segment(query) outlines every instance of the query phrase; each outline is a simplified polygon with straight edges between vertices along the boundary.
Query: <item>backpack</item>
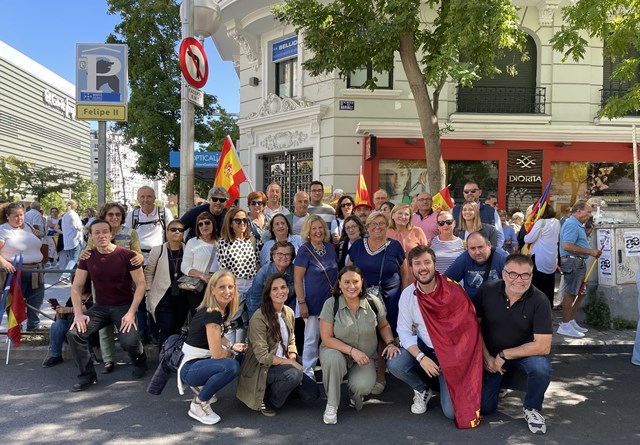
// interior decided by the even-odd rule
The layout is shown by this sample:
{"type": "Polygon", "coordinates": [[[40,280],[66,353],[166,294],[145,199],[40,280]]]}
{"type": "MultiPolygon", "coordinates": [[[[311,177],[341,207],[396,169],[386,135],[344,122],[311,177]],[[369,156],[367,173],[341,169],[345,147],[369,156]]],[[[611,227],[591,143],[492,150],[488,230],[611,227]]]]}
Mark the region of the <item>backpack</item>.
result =
{"type": "Polygon", "coordinates": [[[169,336],[160,349],[159,354],[159,362],[164,365],[164,368],[173,372],[177,372],[179,366],[184,354],[182,351],[183,344],[185,343],[186,337],[185,335],[178,334],[174,334],[169,336]]]}
{"type": "Polygon", "coordinates": [[[139,217],[140,213],[140,206],[136,206],[133,210],[132,215],[132,229],[137,230],[139,226],[143,225],[160,223],[162,227],[163,231],[163,239],[166,243],[166,236],[165,207],[157,206],[158,215],[158,219],[153,221],[141,222],[139,217]]]}

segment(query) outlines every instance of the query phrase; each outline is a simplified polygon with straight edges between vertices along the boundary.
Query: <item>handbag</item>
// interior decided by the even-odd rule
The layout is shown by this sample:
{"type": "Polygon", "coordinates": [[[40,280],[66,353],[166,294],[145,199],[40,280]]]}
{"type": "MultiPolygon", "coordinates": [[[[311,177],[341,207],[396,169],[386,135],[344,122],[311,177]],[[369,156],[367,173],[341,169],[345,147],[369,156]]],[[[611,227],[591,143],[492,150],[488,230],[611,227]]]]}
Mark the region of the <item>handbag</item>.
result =
{"type": "MultiPolygon", "coordinates": [[[[184,275],[177,280],[179,288],[183,290],[198,293],[203,291],[206,283],[201,279],[196,277],[192,277],[187,275],[184,275]]],[[[213,259],[213,251],[208,263],[205,269],[206,273],[210,270],[213,259]]]]}
{"type": "Polygon", "coordinates": [[[384,262],[386,258],[386,252],[388,245],[387,243],[385,246],[383,257],[381,264],[379,275],[379,280],[377,285],[372,285],[367,287],[367,296],[372,297],[376,297],[380,299],[383,303],[386,295],[381,285],[384,262]]]}

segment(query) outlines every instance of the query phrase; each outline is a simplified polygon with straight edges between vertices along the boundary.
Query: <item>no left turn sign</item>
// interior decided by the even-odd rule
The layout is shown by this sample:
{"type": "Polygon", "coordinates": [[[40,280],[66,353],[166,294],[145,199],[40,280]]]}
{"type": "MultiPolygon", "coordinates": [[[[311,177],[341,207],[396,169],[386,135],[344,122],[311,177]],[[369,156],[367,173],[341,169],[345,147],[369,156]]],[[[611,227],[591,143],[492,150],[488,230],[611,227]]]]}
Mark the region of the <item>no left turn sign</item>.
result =
{"type": "Polygon", "coordinates": [[[205,52],[203,47],[199,41],[192,37],[188,37],[183,40],[180,47],[180,64],[182,73],[188,83],[197,88],[201,88],[206,84],[208,76],[208,64],[205,52]]]}

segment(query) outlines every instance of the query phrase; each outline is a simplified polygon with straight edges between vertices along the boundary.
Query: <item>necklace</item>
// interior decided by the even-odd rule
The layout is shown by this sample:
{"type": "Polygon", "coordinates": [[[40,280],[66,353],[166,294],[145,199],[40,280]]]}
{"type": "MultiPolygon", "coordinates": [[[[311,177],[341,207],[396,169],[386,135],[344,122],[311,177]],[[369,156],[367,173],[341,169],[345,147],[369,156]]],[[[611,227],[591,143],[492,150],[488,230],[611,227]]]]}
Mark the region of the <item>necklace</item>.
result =
{"type": "Polygon", "coordinates": [[[324,244],[322,246],[320,249],[317,249],[312,243],[312,246],[314,251],[317,255],[322,257],[323,256],[326,254],[326,248],[324,244]]]}
{"type": "Polygon", "coordinates": [[[177,256],[174,257],[173,252],[177,251],[172,250],[168,247],[168,253],[169,259],[173,268],[173,276],[174,280],[177,279],[179,271],[179,263],[181,262],[183,255],[183,250],[181,247],[177,252],[178,252],[177,256]]]}

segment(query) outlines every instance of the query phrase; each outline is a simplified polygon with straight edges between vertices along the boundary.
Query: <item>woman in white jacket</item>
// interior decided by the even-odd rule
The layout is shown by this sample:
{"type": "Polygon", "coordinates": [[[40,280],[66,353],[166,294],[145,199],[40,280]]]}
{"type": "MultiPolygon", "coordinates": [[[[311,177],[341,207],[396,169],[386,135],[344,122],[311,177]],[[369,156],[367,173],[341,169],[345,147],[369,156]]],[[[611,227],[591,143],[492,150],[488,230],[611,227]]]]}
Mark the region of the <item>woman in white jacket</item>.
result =
{"type": "Polygon", "coordinates": [[[152,314],[159,330],[159,340],[162,345],[171,334],[179,334],[188,314],[187,296],[178,286],[178,280],[183,274],[181,268],[185,249],[185,245],[182,241],[185,227],[181,220],[173,219],[166,228],[166,236],[167,242],[159,246],[154,246],[149,253],[149,260],[144,272],[146,282],[148,311],[152,314]]]}
{"type": "Polygon", "coordinates": [[[540,219],[536,222],[524,239],[525,243],[532,243],[531,251],[532,259],[534,263],[533,277],[532,284],[537,288],[547,295],[553,308],[555,281],[555,272],[557,268],[558,260],[558,244],[561,225],[559,221],[555,218],[556,213],[553,207],[548,203],[544,212],[540,219]]]}

